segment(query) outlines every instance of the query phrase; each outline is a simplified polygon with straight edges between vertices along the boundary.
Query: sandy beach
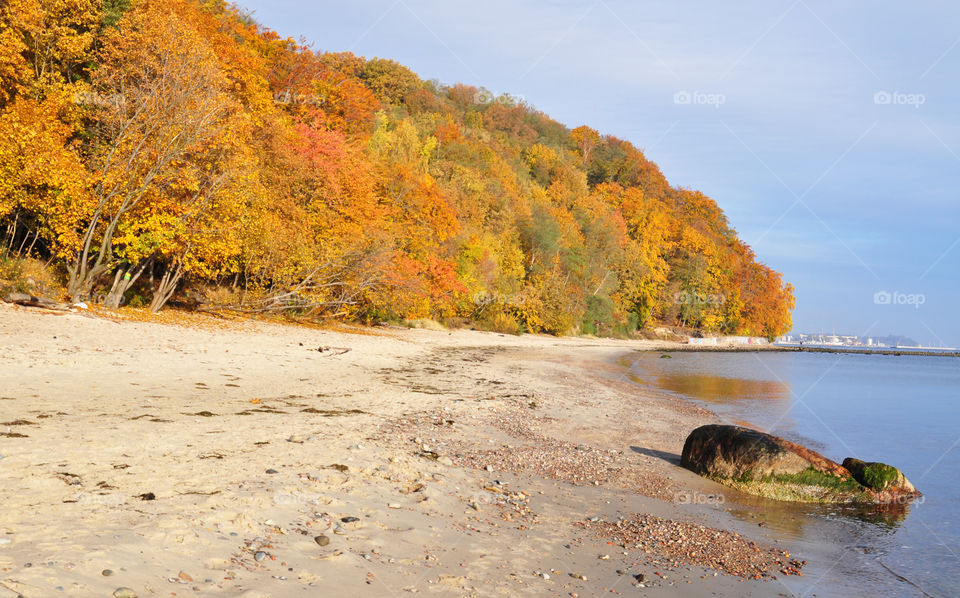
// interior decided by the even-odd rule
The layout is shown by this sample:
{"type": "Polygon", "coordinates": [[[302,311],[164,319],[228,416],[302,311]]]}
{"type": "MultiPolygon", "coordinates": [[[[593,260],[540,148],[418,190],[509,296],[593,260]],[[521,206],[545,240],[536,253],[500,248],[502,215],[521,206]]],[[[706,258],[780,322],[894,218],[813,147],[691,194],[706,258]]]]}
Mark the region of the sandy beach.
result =
{"type": "Polygon", "coordinates": [[[0,565],[0,596],[400,596],[416,593],[446,596],[790,596],[781,580],[796,564],[789,545],[707,503],[719,487],[677,467],[685,435],[716,417],[708,411],[624,380],[610,364],[633,349],[663,347],[658,342],[506,335],[484,332],[389,328],[324,330],[291,325],[179,315],[150,319],[58,313],[0,304],[0,565]]]}

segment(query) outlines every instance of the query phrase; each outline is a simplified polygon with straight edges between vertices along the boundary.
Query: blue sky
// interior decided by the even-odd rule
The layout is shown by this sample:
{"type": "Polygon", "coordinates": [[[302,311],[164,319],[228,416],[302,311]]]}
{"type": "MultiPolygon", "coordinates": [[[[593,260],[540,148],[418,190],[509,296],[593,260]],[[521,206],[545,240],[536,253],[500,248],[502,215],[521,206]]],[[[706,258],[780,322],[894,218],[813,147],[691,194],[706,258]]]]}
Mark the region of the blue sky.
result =
{"type": "Polygon", "coordinates": [[[960,53],[960,4],[933,0],[910,3],[834,2],[807,0],[644,2],[625,0],[490,0],[479,4],[441,0],[357,0],[334,2],[241,0],[258,21],[284,35],[306,38],[317,49],[396,59],[426,79],[473,84],[520,97],[570,127],[584,124],[633,142],[658,163],[672,184],[699,189],[716,199],[742,237],[764,261],[796,286],[795,331],[830,331],[866,335],[906,334],[925,344],[960,346],[960,289],[955,281],[960,264],[960,116],[958,109],[960,53]]]}

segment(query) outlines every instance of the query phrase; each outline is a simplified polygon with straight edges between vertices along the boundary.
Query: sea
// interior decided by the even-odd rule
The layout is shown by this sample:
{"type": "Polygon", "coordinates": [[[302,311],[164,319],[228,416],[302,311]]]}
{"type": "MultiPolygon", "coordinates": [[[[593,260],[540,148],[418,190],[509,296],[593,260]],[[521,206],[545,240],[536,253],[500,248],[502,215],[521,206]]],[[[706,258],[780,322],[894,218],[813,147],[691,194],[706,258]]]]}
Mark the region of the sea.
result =
{"type": "Polygon", "coordinates": [[[780,578],[793,595],[808,597],[888,596],[960,598],[960,357],[758,351],[754,352],[671,352],[669,359],[656,352],[638,352],[622,357],[618,362],[632,382],[681,397],[711,409],[727,422],[760,429],[805,445],[838,462],[848,457],[887,463],[900,468],[924,496],[909,505],[884,509],[787,503],[740,495],[717,506],[750,523],[766,525],[766,534],[809,549],[808,564],[802,577],[780,578]]]}

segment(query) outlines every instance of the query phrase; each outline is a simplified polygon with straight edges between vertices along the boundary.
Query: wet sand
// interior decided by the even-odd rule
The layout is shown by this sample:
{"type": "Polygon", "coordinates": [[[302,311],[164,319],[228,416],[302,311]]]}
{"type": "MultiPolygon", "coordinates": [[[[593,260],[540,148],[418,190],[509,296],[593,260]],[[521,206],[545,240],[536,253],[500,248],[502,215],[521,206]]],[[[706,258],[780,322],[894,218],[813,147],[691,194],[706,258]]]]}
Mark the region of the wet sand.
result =
{"type": "Polygon", "coordinates": [[[593,596],[606,595],[701,596],[790,596],[790,574],[804,556],[766,530],[716,507],[718,487],[676,466],[687,432],[716,418],[710,411],[628,382],[611,364],[629,350],[674,347],[668,343],[503,335],[482,332],[393,329],[320,329],[173,314],[157,319],[58,314],[0,304],[0,501],[0,596],[108,596],[123,586],[139,596],[307,596],[341,592],[358,596],[398,596],[414,593],[448,596],[593,596]]]}

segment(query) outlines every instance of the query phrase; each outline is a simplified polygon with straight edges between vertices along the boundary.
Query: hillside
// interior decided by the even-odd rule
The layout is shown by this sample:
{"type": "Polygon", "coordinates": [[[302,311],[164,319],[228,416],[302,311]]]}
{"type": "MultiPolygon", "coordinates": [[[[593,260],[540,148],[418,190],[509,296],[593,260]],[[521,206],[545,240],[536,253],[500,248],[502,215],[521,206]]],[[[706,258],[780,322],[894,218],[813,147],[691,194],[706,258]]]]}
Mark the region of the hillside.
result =
{"type": "Polygon", "coordinates": [[[170,301],[198,302],[243,312],[290,312],[371,322],[423,318],[468,322],[507,332],[626,334],[658,323],[725,333],[773,336],[791,329],[792,289],[739,239],[713,198],[675,186],[632,144],[584,126],[571,129],[522,102],[467,85],[426,81],[393,60],[315,51],[265,28],[224,2],[185,0],[12,0],[0,9],[0,230],[8,261],[31,257],[49,263],[71,299],[162,308],[170,301]]]}

